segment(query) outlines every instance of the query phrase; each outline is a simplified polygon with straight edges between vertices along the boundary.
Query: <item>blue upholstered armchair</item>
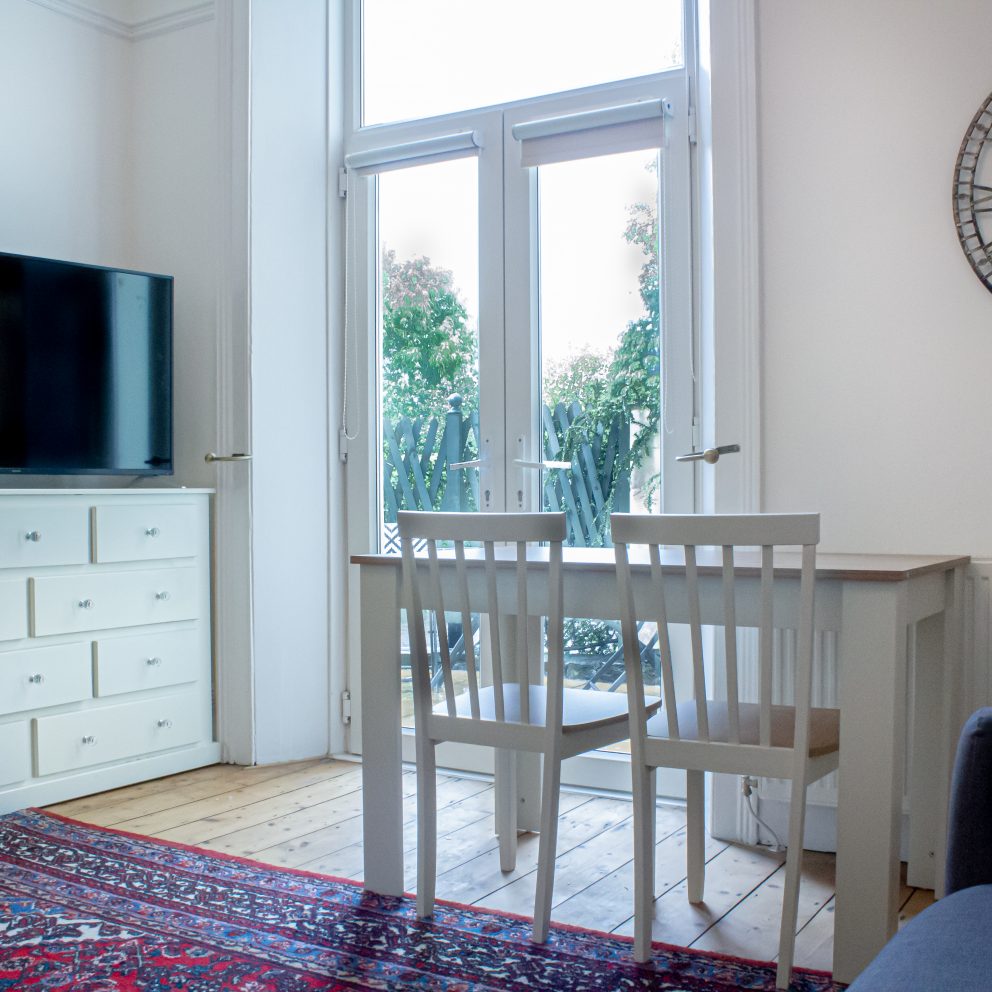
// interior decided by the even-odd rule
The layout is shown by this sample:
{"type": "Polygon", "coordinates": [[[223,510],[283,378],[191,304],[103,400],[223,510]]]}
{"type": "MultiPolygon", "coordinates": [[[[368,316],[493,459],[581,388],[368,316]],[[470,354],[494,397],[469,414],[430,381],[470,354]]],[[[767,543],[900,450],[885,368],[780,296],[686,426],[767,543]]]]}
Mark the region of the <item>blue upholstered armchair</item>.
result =
{"type": "Polygon", "coordinates": [[[931,992],[988,992],[992,987],[992,707],[976,711],[966,723],[960,738],[952,780],[949,814],[945,897],[908,922],[855,981],[848,992],[931,992]]]}

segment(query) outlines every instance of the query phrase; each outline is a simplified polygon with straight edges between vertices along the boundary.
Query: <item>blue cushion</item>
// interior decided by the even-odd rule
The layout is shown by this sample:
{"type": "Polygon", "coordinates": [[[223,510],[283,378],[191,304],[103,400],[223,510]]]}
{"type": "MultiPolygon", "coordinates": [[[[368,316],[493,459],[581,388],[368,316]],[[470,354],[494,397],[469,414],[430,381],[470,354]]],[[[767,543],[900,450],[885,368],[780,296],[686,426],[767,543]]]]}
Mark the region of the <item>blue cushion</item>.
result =
{"type": "Polygon", "coordinates": [[[970,886],[992,883],[992,708],[983,708],[972,714],[963,729],[959,740],[951,786],[946,869],[946,893],[952,893],[970,886]]]}
{"type": "Polygon", "coordinates": [[[938,901],[907,923],[849,988],[849,992],[907,992],[914,989],[923,992],[987,992],[992,986],[992,954],[989,947],[992,934],[992,883],[961,890],[938,901]]]}

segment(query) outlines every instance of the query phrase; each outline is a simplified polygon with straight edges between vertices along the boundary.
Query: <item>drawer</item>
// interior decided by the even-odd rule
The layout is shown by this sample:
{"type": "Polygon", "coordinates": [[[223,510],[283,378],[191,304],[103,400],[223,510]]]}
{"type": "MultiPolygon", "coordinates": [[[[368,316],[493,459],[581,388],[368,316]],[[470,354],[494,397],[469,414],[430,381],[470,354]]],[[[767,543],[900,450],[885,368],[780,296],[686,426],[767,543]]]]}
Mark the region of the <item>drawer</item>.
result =
{"type": "Polygon", "coordinates": [[[88,511],[86,506],[58,507],[27,507],[0,509],[0,560],[4,567],[25,567],[67,564],[84,564],[90,561],[90,541],[88,511]]]}
{"type": "Polygon", "coordinates": [[[119,562],[195,556],[198,552],[197,508],[190,504],[152,505],[99,506],[93,509],[93,529],[94,561],[99,562],[119,562]]]}
{"type": "Polygon", "coordinates": [[[92,698],[92,671],[90,642],[86,641],[0,653],[0,715],[52,706],[92,698]]]}
{"type": "Polygon", "coordinates": [[[94,658],[95,694],[100,697],[196,681],[204,669],[201,647],[201,633],[196,630],[181,630],[133,636],[100,639],[95,643],[94,658]]]}
{"type": "Polygon", "coordinates": [[[20,639],[26,637],[28,632],[27,591],[27,581],[23,580],[0,580],[0,641],[20,639]]]}
{"type": "Polygon", "coordinates": [[[30,746],[29,725],[27,720],[0,725],[0,787],[26,780],[31,776],[30,759],[30,746]]]}
{"type": "Polygon", "coordinates": [[[143,625],[196,618],[200,608],[197,568],[177,567],[121,572],[92,572],[78,575],[33,577],[29,581],[32,636],[143,625]]]}
{"type": "Polygon", "coordinates": [[[37,775],[47,775],[130,758],[196,742],[199,737],[200,704],[196,694],[184,693],[126,704],[57,715],[34,718],[36,769],[37,775]]]}

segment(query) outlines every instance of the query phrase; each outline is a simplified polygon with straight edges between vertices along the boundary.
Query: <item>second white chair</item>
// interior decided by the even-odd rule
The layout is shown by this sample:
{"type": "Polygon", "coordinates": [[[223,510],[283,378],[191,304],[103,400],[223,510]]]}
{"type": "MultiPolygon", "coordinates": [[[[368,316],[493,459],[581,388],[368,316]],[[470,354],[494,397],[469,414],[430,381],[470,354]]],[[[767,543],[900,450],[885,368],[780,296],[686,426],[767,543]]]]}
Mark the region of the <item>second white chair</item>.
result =
{"type": "Polygon", "coordinates": [[[659,766],[687,770],[687,877],[689,901],[702,901],[705,866],[704,771],[791,779],[792,791],[776,985],[784,990],[790,981],[794,945],[807,785],[838,767],[839,710],[811,708],[815,555],[820,526],[818,514],[691,515],[615,515],[611,519],[618,574],[626,671],[632,701],[631,740],[634,803],[634,867],[635,959],[649,960],[653,914],[655,779],[659,766]],[[773,705],[773,638],[777,608],[789,604],[778,626],[796,629],[794,706],[773,705]],[[643,708],[643,668],[637,624],[640,619],[657,625],[663,707],[654,717],[643,708]],[[738,627],[758,628],[758,702],[744,702],[738,665],[738,627]],[[704,663],[704,624],[723,626],[724,700],[715,697],[713,682],[719,665],[704,663]],[[689,625],[691,677],[678,678],[669,627],[674,619],[689,625]],[[789,569],[776,568],[773,555],[776,546],[799,546],[801,553],[789,569]],[[635,567],[627,548],[646,544],[648,553],[635,567]],[[662,546],[681,546],[682,554],[662,550],[662,546]],[[749,548],[735,560],[735,546],[749,548]]]}
{"type": "MultiPolygon", "coordinates": [[[[503,752],[532,752],[543,756],[540,834],[533,932],[535,942],[546,941],[552,904],[561,767],[563,759],[628,738],[628,694],[564,688],[562,546],[566,528],[564,514],[439,513],[403,511],[397,515],[403,555],[404,599],[409,627],[415,719],[418,830],[417,911],[422,918],[433,913],[436,877],[436,746],[443,740],[485,745],[503,752]],[[472,613],[487,616],[486,670],[491,672],[490,684],[483,685],[471,636],[465,636],[465,688],[456,690],[447,632],[451,614],[465,632],[472,631],[472,613]],[[540,677],[540,654],[535,648],[537,620],[546,619],[546,683],[540,677]],[[427,644],[425,612],[434,615],[438,649],[435,670],[427,644]],[[536,562],[528,563],[528,544],[546,543],[536,562]],[[513,620],[517,634],[507,644],[501,635],[513,620]],[[440,701],[435,704],[431,674],[438,672],[440,701]],[[453,567],[440,568],[441,557],[453,557],[453,567]],[[426,556],[415,556],[414,547],[426,543],[426,556]],[[482,544],[482,550],[466,550],[466,543],[482,544]]],[[[516,850],[516,807],[514,801],[497,802],[496,817],[503,871],[514,868],[516,850]]],[[[497,790],[498,797],[512,790],[497,790]]]]}

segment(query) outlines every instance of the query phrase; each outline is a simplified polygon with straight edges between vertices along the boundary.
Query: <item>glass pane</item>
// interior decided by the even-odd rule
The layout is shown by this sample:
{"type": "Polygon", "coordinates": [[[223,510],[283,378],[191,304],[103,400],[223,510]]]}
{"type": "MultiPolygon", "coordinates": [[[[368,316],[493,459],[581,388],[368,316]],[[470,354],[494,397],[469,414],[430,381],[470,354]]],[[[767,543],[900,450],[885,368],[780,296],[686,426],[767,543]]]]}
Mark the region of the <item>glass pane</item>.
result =
{"type": "Polygon", "coordinates": [[[570,469],[552,469],[543,476],[544,509],[566,512],[570,545],[609,546],[609,513],[657,510],[660,475],[661,390],[658,215],[659,153],[639,151],[540,167],[539,174],[540,232],[542,423],[545,459],[571,463],[570,469]]]}
{"type": "Polygon", "coordinates": [[[433,116],[654,73],[683,64],[682,5],[680,0],[613,0],[607,7],[599,0],[503,0],[486,3],[469,0],[363,0],[363,121],[365,125],[433,116]]]}
{"type": "MultiPolygon", "coordinates": [[[[477,161],[470,158],[385,173],[378,178],[378,225],[380,252],[379,365],[383,468],[379,482],[380,549],[388,553],[399,553],[395,514],[399,509],[471,511],[478,508],[478,468],[451,469],[449,464],[476,459],[478,452],[479,371],[478,366],[478,254],[477,161]]],[[[404,726],[412,726],[412,698],[409,677],[409,643],[405,619],[402,628],[404,726]]],[[[438,632],[432,627],[429,634],[436,641],[438,632]]],[[[449,633],[461,626],[453,621],[449,633]]]]}
{"type": "MultiPolygon", "coordinates": [[[[568,462],[572,468],[548,470],[542,477],[544,510],[565,511],[570,545],[598,547],[609,546],[609,513],[616,511],[649,511],[657,506],[656,495],[660,479],[660,352],[658,198],[659,153],[641,151],[544,166],[539,169],[541,378],[543,443],[546,460],[568,462]]],[[[619,622],[565,618],[565,685],[592,691],[627,692],[619,622]]],[[[650,631],[642,631],[646,667],[655,667],[656,655],[650,631]]],[[[609,750],[629,751],[626,741],[609,750]]]]}

